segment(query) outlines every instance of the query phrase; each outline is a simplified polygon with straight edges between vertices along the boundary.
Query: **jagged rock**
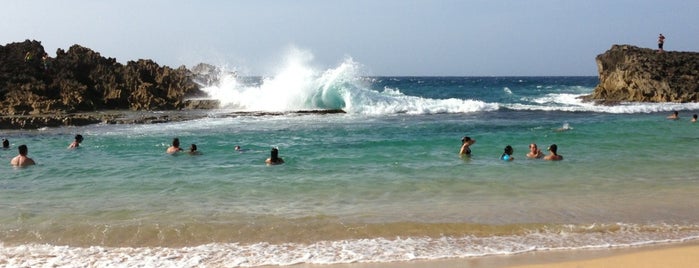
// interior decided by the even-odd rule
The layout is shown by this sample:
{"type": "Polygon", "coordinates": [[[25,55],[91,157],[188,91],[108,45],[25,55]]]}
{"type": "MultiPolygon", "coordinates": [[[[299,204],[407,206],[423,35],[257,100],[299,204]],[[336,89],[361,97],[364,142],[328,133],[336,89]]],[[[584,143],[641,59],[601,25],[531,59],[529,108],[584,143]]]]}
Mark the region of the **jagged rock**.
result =
{"type": "Polygon", "coordinates": [[[220,101],[216,100],[208,99],[191,99],[186,101],[185,102],[185,108],[190,110],[197,109],[215,109],[219,107],[220,105],[220,101]]]}
{"type": "Polygon", "coordinates": [[[604,103],[614,103],[623,101],[642,102],[699,102],[699,53],[693,52],[668,52],[660,53],[656,50],[626,45],[614,45],[611,49],[596,57],[600,82],[591,95],[585,97],[586,100],[592,100],[604,103]]]}
{"type": "Polygon", "coordinates": [[[181,109],[186,107],[185,99],[191,97],[201,97],[206,95],[193,81],[193,74],[183,66],[176,69],[160,65],[150,60],[129,61],[125,66],[119,63],[113,58],[106,58],[88,48],[73,44],[67,51],[58,48],[55,59],[47,56],[40,42],[27,40],[21,43],[12,43],[0,47],[0,112],[4,115],[11,115],[69,113],[110,109],[157,110],[181,109]]]}

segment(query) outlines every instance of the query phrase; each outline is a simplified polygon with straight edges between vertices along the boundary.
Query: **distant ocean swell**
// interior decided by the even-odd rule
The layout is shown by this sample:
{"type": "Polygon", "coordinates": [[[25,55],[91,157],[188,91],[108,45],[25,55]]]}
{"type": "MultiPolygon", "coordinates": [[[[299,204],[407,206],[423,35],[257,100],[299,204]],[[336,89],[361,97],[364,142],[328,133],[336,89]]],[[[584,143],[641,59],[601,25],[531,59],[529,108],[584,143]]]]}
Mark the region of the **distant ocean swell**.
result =
{"type": "Polygon", "coordinates": [[[514,235],[489,235],[445,236],[431,237],[425,236],[360,238],[339,240],[325,240],[307,243],[212,243],[195,246],[175,247],[118,247],[96,246],[84,247],[49,245],[49,244],[0,245],[0,258],[6,266],[68,265],[79,263],[94,266],[138,266],[147,265],[189,267],[201,265],[227,267],[249,267],[265,265],[290,265],[302,263],[321,264],[353,263],[358,262],[386,262],[456,258],[496,255],[509,255],[537,251],[591,249],[640,246],[649,244],[681,242],[699,239],[699,226],[653,225],[643,226],[619,224],[618,225],[562,226],[548,228],[544,227],[514,235]]]}

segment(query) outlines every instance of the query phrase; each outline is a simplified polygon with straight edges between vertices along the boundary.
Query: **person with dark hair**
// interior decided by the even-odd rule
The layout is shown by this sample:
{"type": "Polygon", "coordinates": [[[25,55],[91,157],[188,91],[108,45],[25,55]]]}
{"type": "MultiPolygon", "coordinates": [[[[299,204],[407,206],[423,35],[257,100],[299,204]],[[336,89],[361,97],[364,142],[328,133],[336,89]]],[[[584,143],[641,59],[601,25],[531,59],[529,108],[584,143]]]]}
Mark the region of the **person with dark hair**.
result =
{"type": "Polygon", "coordinates": [[[79,134],[75,136],[74,140],[68,147],[69,149],[73,149],[78,148],[80,144],[83,140],[83,136],[79,134]]]}
{"type": "Polygon", "coordinates": [[[199,155],[202,153],[198,151],[197,150],[197,145],[195,144],[191,144],[191,145],[188,152],[191,155],[199,155]]]}
{"type": "Polygon", "coordinates": [[[180,143],[179,138],[174,138],[172,142],[172,144],[168,149],[167,147],[166,153],[171,154],[173,154],[182,151],[182,150],[180,147],[180,143]]]}
{"type": "Polygon", "coordinates": [[[679,115],[678,111],[673,111],[673,113],[665,118],[672,120],[677,120],[679,119],[679,115]]]}
{"type": "Polygon", "coordinates": [[[274,165],[283,164],[284,162],[284,160],[282,158],[278,157],[278,149],[276,148],[272,148],[271,150],[271,154],[270,158],[266,159],[265,162],[268,165],[274,165]]]}
{"type": "Polygon", "coordinates": [[[557,154],[557,145],[555,144],[553,144],[549,146],[548,151],[551,153],[543,158],[545,159],[543,160],[549,160],[556,161],[563,160],[563,158],[562,156],[557,154]]]}
{"type": "Polygon", "coordinates": [[[470,146],[474,144],[477,141],[474,139],[469,138],[471,137],[465,136],[464,136],[461,141],[462,141],[462,145],[460,149],[460,153],[458,153],[462,156],[466,156],[470,157],[471,155],[471,151],[470,146]]]}
{"type": "Polygon", "coordinates": [[[10,145],[9,140],[8,140],[5,138],[3,138],[2,141],[2,148],[5,149],[9,149],[10,145]]]}
{"type": "Polygon", "coordinates": [[[693,114],[692,119],[691,118],[690,122],[695,123],[697,122],[698,115],[697,114],[693,114]]]}
{"type": "Polygon", "coordinates": [[[504,148],[504,152],[501,156],[500,159],[506,161],[510,161],[514,160],[514,157],[512,156],[513,152],[514,152],[512,147],[509,145],[508,145],[504,148]]]}
{"type": "Polygon", "coordinates": [[[661,33],[658,38],[658,51],[659,53],[663,53],[664,52],[663,45],[664,47],[664,42],[665,38],[663,34],[661,33]]]}
{"type": "Polygon", "coordinates": [[[19,167],[22,167],[36,164],[33,159],[27,157],[28,152],[28,148],[26,145],[22,144],[23,145],[18,146],[19,155],[13,158],[10,162],[11,165],[19,167]]]}

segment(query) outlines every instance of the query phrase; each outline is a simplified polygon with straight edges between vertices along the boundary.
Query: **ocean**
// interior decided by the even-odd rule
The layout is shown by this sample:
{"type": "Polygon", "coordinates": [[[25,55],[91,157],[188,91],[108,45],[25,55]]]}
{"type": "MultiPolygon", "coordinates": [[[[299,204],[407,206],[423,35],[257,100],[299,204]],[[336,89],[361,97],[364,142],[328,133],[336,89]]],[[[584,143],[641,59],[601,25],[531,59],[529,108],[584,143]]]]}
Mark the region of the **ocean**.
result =
{"type": "Polygon", "coordinates": [[[410,261],[512,254],[541,251],[619,248],[699,240],[699,156],[699,123],[689,123],[691,115],[699,112],[699,104],[659,103],[621,103],[610,107],[582,102],[578,97],[592,93],[598,77],[375,77],[363,75],[360,65],[350,59],[334,68],[319,70],[293,64],[272,77],[240,77],[223,72],[217,82],[203,89],[222,103],[221,109],[209,111],[205,118],[190,121],[140,125],[100,125],[1,131],[1,135],[11,141],[11,149],[0,151],[0,218],[0,264],[10,266],[97,266],[252,267],[266,265],[321,264],[410,261]],[[555,143],[564,160],[556,162],[525,158],[530,143],[537,143],[542,150],[555,143]],[[37,166],[15,169],[8,164],[20,144],[26,144],[37,166]],[[164,153],[174,137],[179,138],[184,149],[195,143],[202,155],[164,153]],[[471,157],[458,156],[462,136],[475,138],[471,157]],[[286,163],[270,167],[263,163],[275,146],[286,163]],[[514,147],[514,162],[498,160],[506,144],[514,147]],[[344,114],[305,114],[292,111],[342,109],[344,114]],[[86,137],[78,150],[66,149],[76,133],[86,137]],[[674,109],[680,112],[680,120],[665,119],[674,109]],[[264,116],[240,113],[248,111],[275,112],[264,116]]]}

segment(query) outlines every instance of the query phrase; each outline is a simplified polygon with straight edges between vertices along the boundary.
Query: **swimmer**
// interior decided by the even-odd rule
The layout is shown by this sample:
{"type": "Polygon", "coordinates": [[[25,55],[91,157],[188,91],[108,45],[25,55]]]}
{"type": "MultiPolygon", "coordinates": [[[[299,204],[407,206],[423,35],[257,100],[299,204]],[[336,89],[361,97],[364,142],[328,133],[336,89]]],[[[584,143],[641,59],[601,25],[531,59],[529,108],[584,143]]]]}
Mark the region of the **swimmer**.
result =
{"type": "Polygon", "coordinates": [[[535,143],[533,143],[529,145],[530,152],[526,154],[527,159],[528,158],[537,159],[542,158],[545,156],[535,143]]]}
{"type": "Polygon", "coordinates": [[[673,111],[673,114],[672,114],[668,116],[667,115],[667,119],[671,120],[675,120],[679,119],[678,111],[673,111]]]}
{"type": "Polygon", "coordinates": [[[180,142],[178,138],[174,138],[172,142],[172,147],[171,145],[168,149],[167,147],[166,153],[171,154],[177,153],[178,152],[183,150],[180,147],[180,142]]]}
{"type": "Polygon", "coordinates": [[[693,114],[692,119],[691,118],[690,122],[695,123],[697,122],[697,119],[698,115],[697,114],[693,114]]]}
{"type": "Polygon", "coordinates": [[[79,134],[75,136],[74,140],[68,147],[68,149],[74,149],[79,147],[79,145],[83,140],[83,136],[79,134]]]}
{"type": "Polygon", "coordinates": [[[27,157],[28,150],[27,146],[23,144],[18,147],[19,155],[18,155],[11,160],[10,163],[13,166],[22,167],[36,164],[33,159],[27,157]]]}
{"type": "Polygon", "coordinates": [[[265,162],[268,165],[274,165],[283,164],[284,162],[284,160],[282,158],[278,157],[278,149],[276,148],[272,148],[270,158],[266,159],[265,162]]]}
{"type": "Polygon", "coordinates": [[[508,145],[504,148],[504,152],[501,156],[500,159],[506,161],[510,161],[514,160],[514,157],[512,156],[513,152],[514,152],[512,147],[509,145],[508,145]]]}
{"type": "Polygon", "coordinates": [[[557,145],[555,144],[553,144],[549,146],[548,150],[550,153],[550,154],[544,157],[544,160],[558,161],[563,160],[563,158],[562,156],[557,154],[557,145]]]}
{"type": "Polygon", "coordinates": [[[470,157],[471,155],[471,151],[470,146],[474,144],[477,141],[474,139],[469,138],[471,137],[465,136],[464,136],[461,141],[462,141],[462,145],[460,149],[460,153],[458,153],[462,156],[466,156],[470,157]]]}
{"type": "Polygon", "coordinates": [[[4,138],[2,140],[2,148],[6,150],[7,149],[9,149],[10,145],[9,140],[8,140],[4,138]]]}
{"type": "Polygon", "coordinates": [[[197,152],[197,148],[196,144],[191,144],[190,148],[188,152],[191,155],[199,155],[202,153],[198,151],[197,152]]]}
{"type": "Polygon", "coordinates": [[[573,128],[571,127],[570,127],[569,123],[564,123],[562,127],[556,129],[557,132],[561,132],[570,130],[573,128]]]}

